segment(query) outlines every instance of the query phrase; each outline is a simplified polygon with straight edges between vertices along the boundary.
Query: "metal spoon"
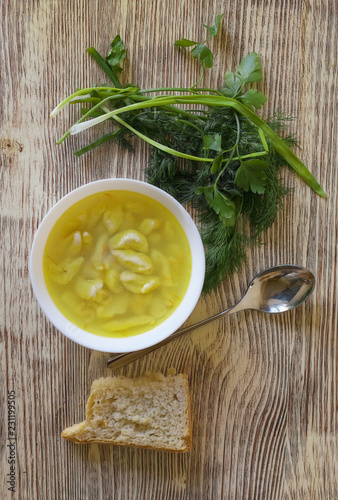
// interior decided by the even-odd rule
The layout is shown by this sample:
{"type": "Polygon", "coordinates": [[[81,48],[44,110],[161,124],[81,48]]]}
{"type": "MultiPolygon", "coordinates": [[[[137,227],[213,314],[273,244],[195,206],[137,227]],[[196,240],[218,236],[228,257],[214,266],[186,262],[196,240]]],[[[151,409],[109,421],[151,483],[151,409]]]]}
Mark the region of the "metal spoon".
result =
{"type": "Polygon", "coordinates": [[[199,327],[239,311],[247,309],[252,309],[267,313],[278,313],[290,310],[302,303],[312,293],[315,283],[315,279],[312,273],[308,270],[300,266],[292,265],[281,265],[266,269],[258,274],[251,282],[243,298],[235,305],[226,310],[187,327],[179,330],[167,338],[155,345],[141,350],[129,353],[115,354],[108,359],[107,365],[114,369],[119,368],[165,345],[183,335],[199,327]]]}

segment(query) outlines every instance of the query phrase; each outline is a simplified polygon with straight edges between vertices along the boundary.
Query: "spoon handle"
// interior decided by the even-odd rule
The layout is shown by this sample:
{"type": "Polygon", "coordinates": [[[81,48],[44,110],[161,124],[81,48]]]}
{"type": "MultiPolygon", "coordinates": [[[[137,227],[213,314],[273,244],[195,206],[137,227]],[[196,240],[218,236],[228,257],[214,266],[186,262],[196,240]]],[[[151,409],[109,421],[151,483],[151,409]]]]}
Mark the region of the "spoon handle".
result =
{"type": "Polygon", "coordinates": [[[165,345],[187,333],[199,327],[203,326],[223,317],[238,311],[244,309],[244,308],[240,302],[234,306],[230,307],[230,308],[215,315],[205,319],[199,322],[188,326],[175,332],[167,338],[156,344],[147,348],[140,350],[128,353],[113,354],[108,360],[107,364],[111,369],[115,369],[120,368],[131,362],[136,360],[145,355],[165,345]]]}

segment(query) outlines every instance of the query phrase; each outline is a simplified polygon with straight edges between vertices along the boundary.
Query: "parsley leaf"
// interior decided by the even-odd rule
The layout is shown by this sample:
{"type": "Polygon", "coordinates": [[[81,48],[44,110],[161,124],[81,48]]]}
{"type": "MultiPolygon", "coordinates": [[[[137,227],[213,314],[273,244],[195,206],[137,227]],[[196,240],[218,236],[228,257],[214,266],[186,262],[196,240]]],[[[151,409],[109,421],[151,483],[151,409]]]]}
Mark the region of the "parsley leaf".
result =
{"type": "Polygon", "coordinates": [[[231,71],[227,71],[225,75],[225,80],[224,87],[221,88],[221,92],[227,97],[234,97],[240,90],[242,85],[241,80],[234,75],[231,71]]]}
{"type": "MultiPolygon", "coordinates": [[[[253,52],[242,58],[240,63],[237,67],[235,73],[228,71],[226,72],[224,86],[220,89],[222,94],[231,98],[236,97],[247,83],[261,81],[262,77],[261,66],[258,54],[253,52]]],[[[244,94],[238,97],[247,107],[253,109],[253,107],[260,109],[267,99],[262,93],[254,89],[250,89],[244,94]]]]}
{"type": "Polygon", "coordinates": [[[236,210],[235,203],[228,198],[215,188],[214,189],[214,196],[213,205],[214,211],[218,214],[220,219],[224,225],[229,226],[233,226],[236,221],[236,210]]]}
{"type": "Polygon", "coordinates": [[[265,103],[267,101],[267,97],[261,92],[260,92],[255,89],[250,89],[242,95],[238,97],[238,101],[239,100],[244,104],[251,109],[255,108],[257,109],[261,109],[261,108],[265,103]]]}
{"type": "Polygon", "coordinates": [[[203,136],[204,148],[206,150],[213,150],[219,153],[223,150],[222,149],[221,142],[222,138],[220,134],[207,134],[203,136]]]}
{"type": "Polygon", "coordinates": [[[255,52],[253,52],[242,58],[237,68],[235,73],[237,77],[241,80],[243,86],[244,85],[250,82],[257,82],[262,80],[261,64],[259,58],[258,54],[255,52]]]}
{"type": "Polygon", "coordinates": [[[126,56],[126,50],[124,44],[119,35],[117,35],[111,43],[111,48],[107,55],[105,59],[108,64],[115,74],[122,71],[122,69],[119,65],[126,56]]]}
{"type": "Polygon", "coordinates": [[[175,40],[174,46],[179,47],[189,47],[195,45],[197,45],[197,42],[184,38],[181,39],[176,41],[175,40]]]}
{"type": "Polygon", "coordinates": [[[235,203],[223,194],[214,186],[202,187],[196,188],[196,194],[204,194],[205,197],[208,204],[215,212],[219,217],[220,221],[226,226],[234,226],[236,221],[236,208],[235,203]]]}
{"type": "Polygon", "coordinates": [[[213,54],[209,48],[203,43],[198,43],[194,49],[191,52],[194,58],[199,58],[200,61],[203,66],[210,68],[213,66],[213,54]]]}
{"type": "Polygon", "coordinates": [[[191,52],[191,53],[195,59],[199,58],[199,60],[203,67],[211,68],[213,65],[213,54],[211,50],[206,46],[206,42],[213,36],[217,35],[219,30],[223,14],[216,16],[213,26],[203,25],[208,31],[210,35],[207,39],[200,43],[195,41],[184,38],[179,40],[175,41],[174,46],[179,47],[191,47],[195,45],[191,52]]]}
{"type": "Polygon", "coordinates": [[[220,153],[215,159],[211,166],[210,172],[212,173],[210,174],[216,174],[221,168],[222,167],[223,153],[220,153]]]}
{"type": "MultiPolygon", "coordinates": [[[[253,52],[242,58],[240,63],[237,67],[235,73],[228,71],[226,72],[224,85],[221,89],[222,94],[228,97],[235,97],[247,83],[253,82],[257,82],[262,80],[261,64],[257,53],[253,52]]],[[[251,89],[243,95],[239,97],[246,106],[251,107],[255,107],[258,109],[265,103],[267,99],[261,92],[257,92],[257,90],[251,89]]]]}
{"type": "Polygon", "coordinates": [[[204,24],[203,25],[209,32],[211,37],[217,35],[218,32],[220,27],[221,21],[223,17],[223,14],[216,16],[214,25],[210,26],[208,26],[204,24]]]}
{"type": "Polygon", "coordinates": [[[268,169],[269,165],[266,161],[255,159],[250,159],[252,160],[242,161],[241,164],[236,173],[235,180],[234,178],[235,183],[245,191],[250,191],[254,193],[262,194],[265,192],[266,178],[265,170],[268,169]]]}

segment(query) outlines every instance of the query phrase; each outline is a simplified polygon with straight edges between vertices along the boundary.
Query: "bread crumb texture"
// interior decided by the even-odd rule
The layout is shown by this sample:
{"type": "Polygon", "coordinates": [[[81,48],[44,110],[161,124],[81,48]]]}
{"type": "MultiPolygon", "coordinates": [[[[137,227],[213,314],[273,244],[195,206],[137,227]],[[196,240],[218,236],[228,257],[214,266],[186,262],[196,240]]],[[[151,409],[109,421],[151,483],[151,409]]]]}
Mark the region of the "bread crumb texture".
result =
{"type": "Polygon", "coordinates": [[[78,443],[102,443],[132,446],[168,451],[185,452],[190,450],[191,443],[190,408],[189,398],[188,381],[186,374],[175,375],[175,371],[171,369],[166,377],[160,373],[147,373],[137,378],[117,377],[101,378],[93,382],[86,409],[86,420],[62,431],[62,437],[78,443]]]}

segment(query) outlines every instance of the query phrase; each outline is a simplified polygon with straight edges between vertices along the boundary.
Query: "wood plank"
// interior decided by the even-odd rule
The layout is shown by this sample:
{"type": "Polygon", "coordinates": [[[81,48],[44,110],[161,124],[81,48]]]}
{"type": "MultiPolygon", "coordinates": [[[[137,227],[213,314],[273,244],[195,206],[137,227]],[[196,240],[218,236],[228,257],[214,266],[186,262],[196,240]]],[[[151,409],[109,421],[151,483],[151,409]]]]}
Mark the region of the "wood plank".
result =
{"type": "Polygon", "coordinates": [[[132,0],[59,2],[14,0],[2,3],[1,46],[0,213],[1,246],[0,355],[0,433],[0,498],[79,500],[96,498],[141,499],[338,499],[337,468],[337,292],[338,192],[337,157],[337,3],[332,0],[264,0],[194,2],[132,0]],[[200,329],[117,372],[133,376],[148,370],[166,371],[171,365],[189,375],[192,398],[193,447],[189,454],[180,455],[99,445],[80,446],[60,440],[61,429],[83,419],[86,401],[93,379],[111,373],[105,366],[107,355],[81,348],[62,336],[45,318],[33,297],[28,274],[29,254],[35,231],[49,208],[67,192],[87,182],[112,176],[142,179],[150,149],[136,140],[134,156],[109,143],[77,159],[72,152],[100,135],[105,127],[74,136],[58,147],[55,142],[77,117],[77,110],[70,107],[52,120],[48,115],[58,102],[75,89],[102,82],[102,72],[85,52],[90,45],[104,53],[116,32],[125,40],[129,52],[123,77],[145,88],[161,86],[188,86],[198,80],[201,70],[186,54],[171,47],[179,37],[203,39],[205,32],[202,23],[211,24],[215,15],[224,11],[222,36],[210,42],[215,55],[215,67],[205,75],[205,86],[220,86],[226,69],[233,69],[244,54],[255,49],[263,60],[264,81],[259,85],[270,98],[262,114],[270,117],[277,108],[294,117],[289,129],[297,135],[301,149],[297,152],[328,192],[328,200],[320,199],[297,177],[285,169],[286,184],[293,189],[274,225],[262,237],[262,245],[249,251],[246,266],[206,299],[202,297],[190,320],[197,321],[237,302],[255,272],[274,264],[290,262],[308,266],[317,276],[317,289],[311,299],[293,313],[274,317],[247,311],[200,329]],[[8,391],[14,390],[16,401],[16,493],[8,492],[8,391]]]}

